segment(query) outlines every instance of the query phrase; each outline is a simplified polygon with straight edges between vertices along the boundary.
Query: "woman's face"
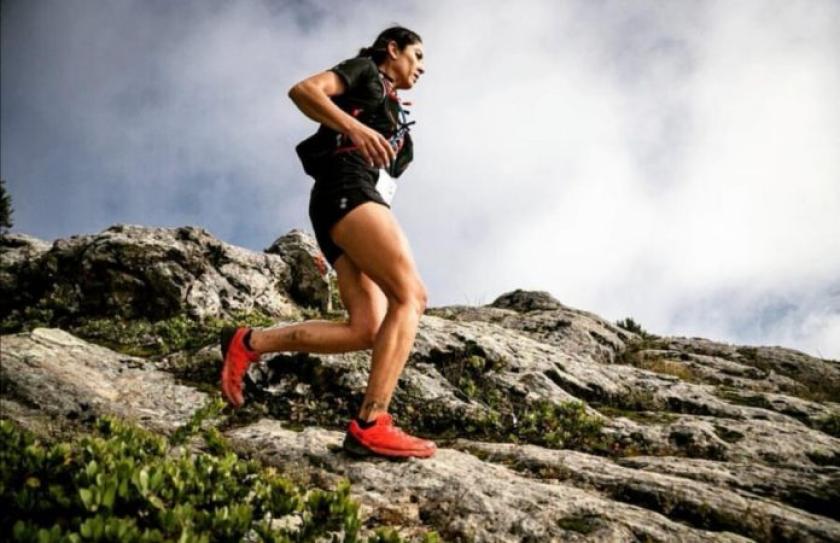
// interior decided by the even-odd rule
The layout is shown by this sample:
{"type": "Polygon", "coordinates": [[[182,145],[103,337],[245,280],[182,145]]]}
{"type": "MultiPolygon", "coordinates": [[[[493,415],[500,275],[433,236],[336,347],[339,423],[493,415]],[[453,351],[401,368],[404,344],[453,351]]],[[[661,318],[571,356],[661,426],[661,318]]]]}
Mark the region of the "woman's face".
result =
{"type": "Polygon", "coordinates": [[[389,45],[389,60],[391,74],[395,80],[394,84],[397,89],[411,89],[424,71],[424,65],[423,61],[424,55],[422,43],[409,44],[403,50],[399,50],[397,43],[392,41],[389,45]]]}

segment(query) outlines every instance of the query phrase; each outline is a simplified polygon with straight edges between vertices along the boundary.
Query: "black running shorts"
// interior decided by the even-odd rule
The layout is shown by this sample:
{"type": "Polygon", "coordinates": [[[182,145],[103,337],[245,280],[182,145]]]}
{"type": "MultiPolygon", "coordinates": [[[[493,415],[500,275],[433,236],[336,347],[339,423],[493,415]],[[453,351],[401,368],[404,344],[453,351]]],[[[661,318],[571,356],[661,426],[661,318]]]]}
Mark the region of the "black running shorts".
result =
{"type": "Polygon", "coordinates": [[[337,178],[317,180],[311,191],[309,214],[318,244],[330,265],[334,267],[335,262],[343,251],[332,239],[329,233],[332,226],[358,205],[369,201],[373,201],[390,208],[376,188],[377,174],[370,175],[360,171],[358,175],[344,175],[337,178]]]}

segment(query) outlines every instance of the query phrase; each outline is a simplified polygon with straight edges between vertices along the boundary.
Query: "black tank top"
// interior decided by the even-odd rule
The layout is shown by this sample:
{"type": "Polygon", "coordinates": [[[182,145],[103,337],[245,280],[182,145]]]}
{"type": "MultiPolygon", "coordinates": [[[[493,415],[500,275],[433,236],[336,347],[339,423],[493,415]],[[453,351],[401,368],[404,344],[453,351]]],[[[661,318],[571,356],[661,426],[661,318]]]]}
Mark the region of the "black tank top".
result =
{"type": "MultiPolygon", "coordinates": [[[[346,88],[345,92],[331,98],[337,106],[366,125],[381,133],[397,152],[397,157],[386,169],[391,177],[398,178],[413,159],[413,146],[408,129],[413,122],[407,122],[407,113],[386,75],[379,72],[377,65],[368,57],[356,57],[344,61],[330,69],[342,79],[346,88]]],[[[298,144],[296,150],[306,173],[319,180],[340,175],[354,174],[378,177],[378,169],[368,165],[348,137],[322,124],[316,133],[298,144]]]]}

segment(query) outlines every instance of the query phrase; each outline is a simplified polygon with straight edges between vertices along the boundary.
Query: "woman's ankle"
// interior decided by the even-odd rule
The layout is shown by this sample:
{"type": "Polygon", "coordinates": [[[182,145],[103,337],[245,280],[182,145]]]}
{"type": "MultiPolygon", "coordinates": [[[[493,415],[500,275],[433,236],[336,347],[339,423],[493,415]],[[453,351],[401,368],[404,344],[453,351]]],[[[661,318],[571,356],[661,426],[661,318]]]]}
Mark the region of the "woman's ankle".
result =
{"type": "Polygon", "coordinates": [[[244,335],[243,342],[246,348],[254,352],[262,352],[259,348],[258,337],[257,339],[258,330],[252,328],[244,335]]]}
{"type": "Polygon", "coordinates": [[[381,402],[376,401],[374,405],[369,407],[363,406],[358,413],[356,419],[372,423],[377,417],[387,413],[387,407],[381,402]]]}

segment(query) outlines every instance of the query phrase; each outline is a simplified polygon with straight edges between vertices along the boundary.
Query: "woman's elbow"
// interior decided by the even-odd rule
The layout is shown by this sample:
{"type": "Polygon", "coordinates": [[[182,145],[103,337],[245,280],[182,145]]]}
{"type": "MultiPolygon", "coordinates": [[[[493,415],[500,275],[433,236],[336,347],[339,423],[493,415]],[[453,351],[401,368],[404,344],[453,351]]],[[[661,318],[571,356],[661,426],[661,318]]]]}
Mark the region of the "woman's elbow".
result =
{"type": "Polygon", "coordinates": [[[302,83],[297,83],[290,88],[288,92],[288,97],[294,101],[299,97],[302,91],[302,83]]]}
{"type": "Polygon", "coordinates": [[[305,80],[298,82],[290,88],[288,92],[288,96],[293,100],[295,100],[305,95],[312,93],[313,89],[311,83],[305,80]]]}

